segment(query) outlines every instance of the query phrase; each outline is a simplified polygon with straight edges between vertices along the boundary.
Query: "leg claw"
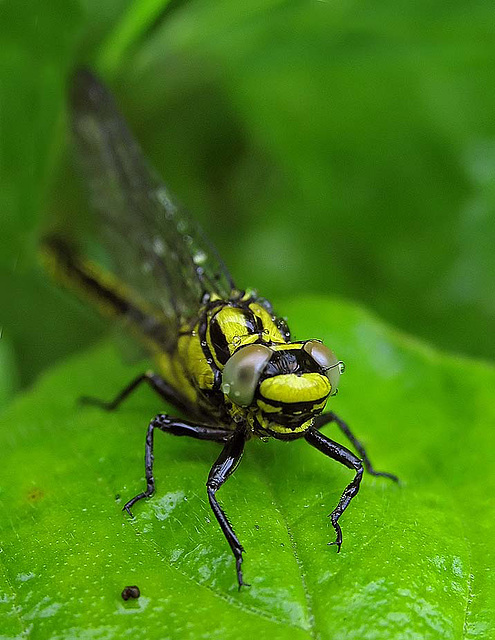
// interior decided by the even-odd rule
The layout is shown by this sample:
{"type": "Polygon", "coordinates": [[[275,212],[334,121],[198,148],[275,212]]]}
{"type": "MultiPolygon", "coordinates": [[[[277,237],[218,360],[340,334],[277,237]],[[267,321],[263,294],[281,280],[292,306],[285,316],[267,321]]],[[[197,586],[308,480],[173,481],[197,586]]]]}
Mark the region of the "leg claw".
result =
{"type": "Polygon", "coordinates": [[[130,508],[128,505],[124,505],[124,506],[122,509],[122,511],[126,511],[129,516],[133,519],[135,518],[135,517],[130,508]]]}

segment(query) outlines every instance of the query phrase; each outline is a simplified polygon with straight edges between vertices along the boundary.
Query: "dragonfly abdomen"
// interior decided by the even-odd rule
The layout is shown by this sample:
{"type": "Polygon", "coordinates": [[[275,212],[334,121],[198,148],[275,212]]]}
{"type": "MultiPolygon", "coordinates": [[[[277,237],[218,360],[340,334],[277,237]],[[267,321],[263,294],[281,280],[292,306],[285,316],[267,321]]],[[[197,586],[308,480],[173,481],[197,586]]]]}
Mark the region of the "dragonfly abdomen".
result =
{"type": "Polygon", "coordinates": [[[136,334],[149,350],[164,349],[164,345],[170,341],[170,337],[166,335],[166,328],[162,325],[156,312],[120,281],[110,272],[105,270],[89,259],[83,256],[64,238],[58,235],[51,235],[44,238],[41,247],[43,261],[48,271],[64,286],[75,291],[80,298],[89,299],[97,308],[102,315],[110,317],[122,317],[130,326],[131,330],[136,334]]]}

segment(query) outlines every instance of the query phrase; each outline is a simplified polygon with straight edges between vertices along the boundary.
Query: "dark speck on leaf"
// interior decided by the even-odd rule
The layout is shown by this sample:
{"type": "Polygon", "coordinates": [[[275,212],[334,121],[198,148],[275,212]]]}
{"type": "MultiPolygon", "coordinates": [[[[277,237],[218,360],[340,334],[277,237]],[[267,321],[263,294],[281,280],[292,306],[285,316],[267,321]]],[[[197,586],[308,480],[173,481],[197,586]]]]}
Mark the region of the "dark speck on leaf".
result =
{"type": "Polygon", "coordinates": [[[123,589],[121,595],[124,601],[126,601],[130,599],[136,599],[140,597],[140,589],[136,586],[128,586],[123,589]]]}
{"type": "Polygon", "coordinates": [[[33,503],[39,502],[44,496],[44,494],[43,490],[37,487],[34,487],[29,490],[27,494],[27,498],[28,502],[33,503]]]}

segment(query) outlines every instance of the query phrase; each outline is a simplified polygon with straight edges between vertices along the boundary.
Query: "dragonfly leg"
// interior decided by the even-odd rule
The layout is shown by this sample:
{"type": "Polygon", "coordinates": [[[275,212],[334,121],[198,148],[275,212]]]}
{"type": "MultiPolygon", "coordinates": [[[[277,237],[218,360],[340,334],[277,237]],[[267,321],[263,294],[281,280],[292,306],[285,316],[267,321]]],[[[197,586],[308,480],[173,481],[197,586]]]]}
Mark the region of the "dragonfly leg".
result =
{"type": "Polygon", "coordinates": [[[336,533],[336,540],[328,544],[336,544],[339,552],[342,542],[342,532],[338,520],[347,508],[352,500],[358,493],[363,473],[363,466],[362,461],[349,450],[343,446],[335,442],[319,432],[316,428],[313,427],[305,432],[304,436],[308,443],[329,457],[355,471],[355,475],[353,479],[344,490],[336,507],[329,516],[336,533]]]}
{"type": "Polygon", "coordinates": [[[103,401],[97,398],[84,396],[78,400],[84,404],[96,406],[108,411],[112,411],[118,408],[122,402],[136,390],[142,383],[146,383],[162,398],[173,405],[179,410],[183,411],[187,414],[191,414],[191,409],[188,404],[186,399],[162,378],[158,375],[151,372],[147,372],[138,376],[133,380],[111,401],[103,401]]]}
{"type": "Polygon", "coordinates": [[[319,430],[327,424],[335,422],[340,429],[355,448],[359,454],[366,470],[371,475],[389,478],[395,482],[399,482],[399,478],[395,475],[387,472],[380,472],[375,470],[368,456],[364,446],[353,434],[346,422],[333,412],[322,414],[316,418],[314,427],[319,430]]]}
{"type": "Polygon", "coordinates": [[[155,482],[153,472],[154,456],[153,452],[154,438],[154,430],[158,428],[162,431],[170,433],[177,436],[189,436],[197,439],[214,441],[222,443],[226,443],[232,436],[233,432],[225,429],[218,429],[210,426],[193,424],[181,419],[171,417],[165,414],[158,414],[150,423],[147,430],[145,449],[145,466],[146,490],[135,496],[124,505],[123,509],[132,517],[131,507],[137,502],[142,499],[151,496],[155,490],[155,482]]]}
{"type": "Polygon", "coordinates": [[[249,586],[244,582],[241,567],[243,559],[242,554],[244,550],[235,533],[225,513],[219,504],[216,498],[216,493],[219,489],[236,469],[242,458],[246,436],[244,429],[237,429],[226,443],[222,451],[210,470],[206,486],[210,505],[235,558],[237,578],[239,589],[244,585],[249,586]]]}

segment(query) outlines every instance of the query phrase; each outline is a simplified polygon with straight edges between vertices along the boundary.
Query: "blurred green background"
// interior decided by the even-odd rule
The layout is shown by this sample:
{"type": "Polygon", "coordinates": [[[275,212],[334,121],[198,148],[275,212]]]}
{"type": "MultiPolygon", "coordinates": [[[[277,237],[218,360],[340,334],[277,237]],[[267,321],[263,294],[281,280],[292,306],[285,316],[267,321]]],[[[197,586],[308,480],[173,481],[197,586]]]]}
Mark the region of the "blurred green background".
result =
{"type": "Polygon", "coordinates": [[[68,163],[64,92],[71,70],[82,63],[96,69],[111,88],[143,147],[174,193],[199,218],[221,252],[240,286],[253,286],[276,301],[299,293],[322,292],[358,301],[397,326],[446,349],[493,359],[495,330],[495,5],[484,2],[410,1],[358,2],[227,0],[198,1],[53,0],[43,3],[29,1],[0,3],[0,323],[4,330],[0,344],[0,404],[55,361],[97,339],[105,328],[89,310],[51,284],[36,264],[36,240],[42,219],[58,211],[77,220],[84,201],[68,163]]]}

